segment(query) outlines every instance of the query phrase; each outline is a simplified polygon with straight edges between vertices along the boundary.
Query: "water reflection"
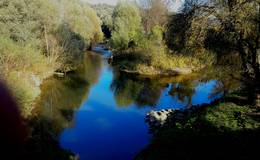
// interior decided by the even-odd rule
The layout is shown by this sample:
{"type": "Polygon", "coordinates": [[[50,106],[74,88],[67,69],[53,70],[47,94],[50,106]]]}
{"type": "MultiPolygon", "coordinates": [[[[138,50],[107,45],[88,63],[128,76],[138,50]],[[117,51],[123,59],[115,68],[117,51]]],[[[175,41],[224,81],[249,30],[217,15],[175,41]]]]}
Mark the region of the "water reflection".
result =
{"type": "Polygon", "coordinates": [[[37,102],[35,112],[35,116],[30,120],[31,132],[32,133],[30,141],[28,145],[30,151],[33,156],[38,159],[40,154],[42,159],[70,159],[69,153],[61,149],[58,142],[58,138],[63,129],[73,125],[74,111],[78,109],[85,100],[87,99],[91,86],[95,84],[98,80],[101,68],[102,68],[102,57],[98,56],[88,53],[85,57],[84,63],[80,65],[80,66],[77,70],[64,78],[53,77],[46,80],[42,85],[41,94],[37,102]]]}
{"type": "MultiPolygon", "coordinates": [[[[150,137],[147,126],[144,121],[145,114],[152,109],[181,108],[194,104],[209,103],[216,98],[220,97],[223,92],[217,90],[219,81],[204,77],[202,82],[200,75],[195,75],[153,79],[139,77],[135,77],[121,73],[109,66],[103,59],[101,55],[88,53],[85,58],[84,63],[79,65],[80,66],[76,72],[69,75],[65,78],[52,78],[45,81],[42,88],[42,94],[37,107],[35,120],[33,120],[33,136],[38,138],[34,142],[47,142],[48,145],[42,149],[43,153],[65,153],[56,150],[60,145],[64,148],[71,151],[75,154],[79,154],[81,160],[122,159],[127,160],[132,158],[143,148],[149,143],[150,137]],[[55,144],[52,148],[49,144],[55,144]],[[60,139],[59,143],[56,141],[60,139]]],[[[64,159],[60,155],[51,159],[64,159]]],[[[31,145],[35,148],[40,146],[31,145]]]]}
{"type": "Polygon", "coordinates": [[[87,160],[120,159],[129,160],[134,158],[136,154],[148,144],[150,140],[150,136],[148,127],[145,123],[144,118],[147,112],[152,109],[179,108],[185,107],[189,104],[194,104],[209,103],[215,98],[208,98],[217,81],[213,80],[203,83],[198,81],[196,76],[189,76],[153,79],[139,77],[135,77],[118,72],[116,69],[112,68],[104,61],[100,78],[97,84],[93,86],[87,100],[82,105],[79,110],[75,111],[74,117],[75,125],[64,130],[61,135],[60,139],[60,143],[63,148],[73,151],[73,153],[78,154],[81,160],[87,160]]]}
{"type": "Polygon", "coordinates": [[[162,91],[166,86],[161,85],[156,83],[156,81],[152,81],[148,79],[144,80],[140,80],[132,78],[126,75],[127,74],[119,73],[118,71],[114,71],[114,77],[111,85],[111,89],[114,93],[114,95],[116,102],[119,107],[127,107],[133,104],[137,105],[138,107],[149,106],[156,106],[157,103],[161,95],[162,91]]]}
{"type": "Polygon", "coordinates": [[[192,104],[192,98],[195,93],[196,82],[192,81],[185,81],[183,82],[177,83],[173,83],[171,86],[171,88],[169,92],[170,95],[177,98],[181,103],[186,103],[188,107],[189,106],[193,105],[192,104]]]}
{"type": "Polygon", "coordinates": [[[209,103],[215,99],[219,98],[231,91],[237,88],[241,85],[238,80],[234,79],[231,74],[230,70],[225,70],[222,68],[217,69],[219,70],[209,71],[204,74],[203,72],[194,74],[174,77],[160,77],[151,79],[146,77],[134,77],[130,75],[123,73],[114,70],[113,75],[113,79],[112,83],[110,87],[116,101],[118,107],[127,107],[132,106],[143,107],[147,106],[152,107],[158,107],[164,101],[168,101],[169,97],[168,96],[172,97],[172,99],[177,101],[172,102],[175,106],[177,102],[184,106],[188,107],[194,104],[209,103]]]}
{"type": "Polygon", "coordinates": [[[42,87],[42,93],[38,102],[37,101],[36,113],[46,118],[52,119],[55,121],[59,121],[61,125],[61,128],[67,127],[66,122],[72,120],[73,115],[73,111],[77,110],[86,99],[87,99],[89,91],[92,85],[96,83],[99,77],[102,66],[102,57],[90,53],[85,56],[85,60],[75,72],[70,75],[65,77],[66,78],[61,78],[53,77],[45,81],[42,87]]]}
{"type": "Polygon", "coordinates": [[[116,102],[119,107],[128,107],[134,104],[140,107],[148,106],[152,107],[156,107],[161,99],[162,98],[162,94],[166,92],[170,96],[174,99],[178,100],[179,102],[188,106],[192,105],[192,97],[196,92],[196,88],[199,84],[195,76],[187,77],[183,77],[161,78],[155,79],[132,77],[126,74],[114,71],[114,77],[111,85],[111,89],[114,93],[114,95],[116,102]]]}

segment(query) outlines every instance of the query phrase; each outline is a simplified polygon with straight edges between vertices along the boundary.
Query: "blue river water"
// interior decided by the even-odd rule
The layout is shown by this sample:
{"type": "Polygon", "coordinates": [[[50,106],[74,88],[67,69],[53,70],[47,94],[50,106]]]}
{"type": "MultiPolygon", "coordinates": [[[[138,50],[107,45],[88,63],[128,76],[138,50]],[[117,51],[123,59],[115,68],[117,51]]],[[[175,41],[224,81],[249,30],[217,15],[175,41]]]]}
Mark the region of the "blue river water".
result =
{"type": "Polygon", "coordinates": [[[148,145],[151,139],[148,127],[144,119],[146,114],[151,110],[156,110],[168,108],[184,108],[188,105],[200,104],[205,103],[209,103],[216,98],[212,93],[217,84],[217,80],[211,80],[204,82],[194,80],[184,83],[178,83],[176,82],[160,85],[151,81],[125,80],[127,77],[115,75],[116,74],[106,61],[103,54],[97,82],[90,87],[89,92],[78,109],[74,112],[72,121],[68,128],[64,129],[60,136],[60,143],[61,147],[74,153],[82,160],[131,160],[143,149],[148,145]]]}

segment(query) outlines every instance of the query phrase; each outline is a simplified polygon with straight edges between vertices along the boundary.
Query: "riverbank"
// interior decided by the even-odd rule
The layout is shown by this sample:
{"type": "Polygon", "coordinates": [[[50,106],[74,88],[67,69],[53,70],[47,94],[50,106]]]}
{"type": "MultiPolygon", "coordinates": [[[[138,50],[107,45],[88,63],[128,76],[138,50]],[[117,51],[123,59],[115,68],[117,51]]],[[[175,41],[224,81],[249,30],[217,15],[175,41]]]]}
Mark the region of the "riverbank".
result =
{"type": "Polygon", "coordinates": [[[140,160],[147,159],[151,160],[160,159],[168,160],[176,158],[179,159],[209,159],[239,158],[243,157],[246,159],[250,159],[258,155],[257,149],[254,147],[260,145],[259,137],[260,129],[259,131],[260,124],[259,109],[245,104],[241,105],[233,102],[228,102],[228,98],[224,100],[212,102],[214,103],[195,106],[181,110],[170,110],[152,111],[147,114],[146,121],[149,124],[151,133],[153,133],[154,137],[150,145],[139,154],[135,159],[140,160]]]}
{"type": "Polygon", "coordinates": [[[211,66],[212,62],[211,60],[213,55],[206,55],[208,56],[194,58],[193,56],[187,56],[172,54],[163,53],[161,54],[149,54],[145,51],[135,52],[115,53],[109,58],[109,62],[115,67],[116,67],[121,71],[129,74],[155,77],[158,76],[170,76],[185,75],[193,73],[203,69],[207,66],[211,66]]]}

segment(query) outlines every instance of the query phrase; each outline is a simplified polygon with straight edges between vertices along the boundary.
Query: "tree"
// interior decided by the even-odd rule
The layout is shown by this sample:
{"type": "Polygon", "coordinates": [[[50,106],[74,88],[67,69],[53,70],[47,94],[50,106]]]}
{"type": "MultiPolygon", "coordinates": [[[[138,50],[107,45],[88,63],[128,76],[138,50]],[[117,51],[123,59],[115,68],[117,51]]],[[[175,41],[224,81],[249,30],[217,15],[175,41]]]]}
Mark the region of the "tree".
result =
{"type": "Polygon", "coordinates": [[[139,1],[142,11],[142,22],[146,33],[150,33],[153,27],[156,26],[163,26],[166,24],[168,16],[168,1],[164,0],[141,0],[139,1]]]}
{"type": "Polygon", "coordinates": [[[111,38],[111,33],[113,26],[112,16],[114,8],[114,6],[112,6],[105,4],[97,4],[99,5],[94,5],[93,7],[97,13],[98,17],[101,19],[102,23],[102,30],[104,34],[105,37],[109,39],[111,38]]]}
{"type": "Polygon", "coordinates": [[[139,11],[136,5],[132,3],[124,2],[119,2],[115,8],[112,16],[113,18],[113,28],[111,41],[112,45],[115,49],[122,50],[128,49],[129,47],[133,47],[133,45],[136,45],[138,40],[138,34],[143,31],[142,30],[141,23],[141,19],[139,11]]]}
{"type": "MultiPolygon", "coordinates": [[[[245,82],[250,86],[250,98],[255,105],[257,98],[259,98],[260,90],[260,64],[259,59],[260,51],[259,53],[260,45],[260,0],[213,0],[216,10],[220,10],[222,12],[216,12],[215,14],[219,21],[221,26],[221,31],[226,34],[224,36],[232,42],[235,50],[237,50],[241,57],[244,74],[246,78],[245,82]]],[[[260,104],[256,104],[259,106],[260,104]]]]}
{"type": "Polygon", "coordinates": [[[71,30],[77,34],[82,35],[80,36],[84,39],[86,46],[87,47],[91,45],[91,44],[102,40],[103,36],[101,29],[101,22],[96,13],[89,5],[85,3],[78,0],[62,0],[60,11],[62,13],[62,20],[70,26],[71,30]]]}
{"type": "Polygon", "coordinates": [[[197,0],[185,0],[183,4],[183,6],[181,12],[177,13],[173,13],[170,17],[168,22],[166,26],[166,42],[169,48],[175,51],[181,52],[184,50],[187,52],[192,53],[191,49],[192,50],[196,52],[195,50],[199,50],[197,49],[200,48],[204,47],[203,44],[205,36],[205,33],[210,26],[206,21],[208,20],[208,16],[203,9],[202,4],[197,0]],[[201,34],[204,33],[204,35],[201,34]]]}
{"type": "Polygon", "coordinates": [[[197,48],[210,51],[217,54],[218,57],[228,54],[238,53],[241,57],[242,63],[243,74],[245,78],[244,82],[253,90],[248,91],[254,94],[249,96],[252,101],[255,101],[259,97],[260,77],[259,61],[260,35],[260,4],[259,0],[212,0],[205,2],[186,0],[182,12],[176,15],[174,15],[171,21],[168,25],[168,31],[167,42],[173,49],[177,48],[193,50],[197,48]]]}
{"type": "Polygon", "coordinates": [[[29,114],[33,108],[33,102],[39,93],[39,88],[38,83],[44,78],[51,75],[55,71],[59,70],[64,72],[73,70],[81,63],[84,51],[92,45],[102,39],[101,23],[94,10],[84,3],[79,0],[0,0],[0,73],[4,80],[8,83],[22,109],[23,114],[29,114]],[[32,83],[32,77],[34,77],[35,83],[32,83]],[[63,66],[70,66],[67,68],[63,66]]]}

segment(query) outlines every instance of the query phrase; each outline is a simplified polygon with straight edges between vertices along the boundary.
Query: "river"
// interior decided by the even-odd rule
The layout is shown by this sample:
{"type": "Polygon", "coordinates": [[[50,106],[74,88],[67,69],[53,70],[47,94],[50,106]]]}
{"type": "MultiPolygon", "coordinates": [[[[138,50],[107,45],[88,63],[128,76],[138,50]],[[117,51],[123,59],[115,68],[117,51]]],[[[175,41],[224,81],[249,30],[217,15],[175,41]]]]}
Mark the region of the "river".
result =
{"type": "Polygon", "coordinates": [[[70,73],[66,78],[53,77],[45,81],[42,86],[42,93],[37,103],[37,108],[35,112],[43,119],[49,122],[50,132],[54,132],[59,141],[59,145],[62,149],[70,151],[82,160],[131,160],[143,149],[147,146],[152,138],[144,118],[147,113],[152,110],[169,109],[167,108],[180,109],[196,104],[209,103],[222,95],[215,92],[218,81],[214,80],[201,81],[195,78],[186,78],[188,77],[178,78],[174,77],[154,80],[146,78],[139,79],[119,72],[108,64],[106,58],[111,52],[100,48],[95,48],[95,52],[88,52],[85,57],[84,62],[75,73],[70,73]]]}

